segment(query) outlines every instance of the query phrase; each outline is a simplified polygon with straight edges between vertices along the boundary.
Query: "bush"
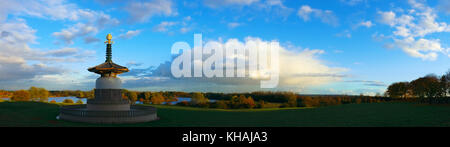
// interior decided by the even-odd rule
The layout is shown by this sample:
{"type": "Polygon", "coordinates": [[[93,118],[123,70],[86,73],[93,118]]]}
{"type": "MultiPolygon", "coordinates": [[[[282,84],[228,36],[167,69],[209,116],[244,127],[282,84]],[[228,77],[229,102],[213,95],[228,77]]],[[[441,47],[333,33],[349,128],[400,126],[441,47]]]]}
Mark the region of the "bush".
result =
{"type": "Polygon", "coordinates": [[[73,104],[75,102],[71,99],[66,99],[62,102],[64,103],[73,104]]]}
{"type": "Polygon", "coordinates": [[[78,99],[76,103],[79,104],[83,104],[83,101],[80,99],[79,101],[78,99]]]}
{"type": "Polygon", "coordinates": [[[52,104],[56,104],[56,102],[57,101],[53,100],[49,102],[52,104]]]}
{"type": "Polygon", "coordinates": [[[265,108],[265,104],[264,100],[259,100],[258,104],[258,108],[265,108]]]}
{"type": "Polygon", "coordinates": [[[189,106],[189,102],[185,101],[183,101],[178,103],[175,105],[182,106],[189,106]]]}
{"type": "Polygon", "coordinates": [[[214,103],[214,108],[223,109],[227,109],[228,107],[228,105],[226,101],[220,100],[214,103]]]}

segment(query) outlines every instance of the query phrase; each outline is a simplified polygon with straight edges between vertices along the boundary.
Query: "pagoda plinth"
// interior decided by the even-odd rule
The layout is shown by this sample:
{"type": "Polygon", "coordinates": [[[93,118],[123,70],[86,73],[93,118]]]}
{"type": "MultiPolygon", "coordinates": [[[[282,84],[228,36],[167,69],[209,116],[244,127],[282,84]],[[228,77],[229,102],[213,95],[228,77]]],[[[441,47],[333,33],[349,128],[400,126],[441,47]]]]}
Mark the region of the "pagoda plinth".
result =
{"type": "Polygon", "coordinates": [[[106,56],[105,62],[94,67],[88,68],[88,71],[101,75],[96,81],[95,96],[94,100],[89,98],[86,105],[77,105],[60,107],[60,119],[79,122],[100,123],[132,123],[152,121],[158,119],[156,113],[156,108],[148,106],[137,106],[133,105],[131,106],[128,99],[123,99],[122,96],[121,81],[117,76],[117,75],[128,72],[128,68],[114,63],[112,60],[112,37],[109,33],[107,36],[106,56]]]}

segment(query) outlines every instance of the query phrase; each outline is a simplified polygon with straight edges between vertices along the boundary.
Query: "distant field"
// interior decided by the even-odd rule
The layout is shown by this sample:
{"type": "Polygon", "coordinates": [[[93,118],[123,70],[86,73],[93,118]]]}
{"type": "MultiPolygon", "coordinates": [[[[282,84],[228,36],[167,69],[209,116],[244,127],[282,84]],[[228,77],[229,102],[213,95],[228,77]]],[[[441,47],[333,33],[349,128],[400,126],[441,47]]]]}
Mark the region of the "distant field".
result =
{"type": "Polygon", "coordinates": [[[0,105],[0,126],[103,126],[122,126],[141,127],[145,126],[154,127],[173,127],[192,126],[213,127],[220,126],[243,127],[286,127],[290,126],[295,127],[345,127],[350,126],[361,127],[404,126],[402,127],[415,126],[450,126],[450,106],[446,105],[439,105],[435,106],[400,103],[360,104],[353,104],[334,106],[316,108],[294,109],[228,110],[206,109],[163,105],[157,106],[160,120],[148,123],[117,125],[104,125],[68,122],[55,119],[58,114],[58,105],[43,103],[21,102],[2,102],[0,105]]]}

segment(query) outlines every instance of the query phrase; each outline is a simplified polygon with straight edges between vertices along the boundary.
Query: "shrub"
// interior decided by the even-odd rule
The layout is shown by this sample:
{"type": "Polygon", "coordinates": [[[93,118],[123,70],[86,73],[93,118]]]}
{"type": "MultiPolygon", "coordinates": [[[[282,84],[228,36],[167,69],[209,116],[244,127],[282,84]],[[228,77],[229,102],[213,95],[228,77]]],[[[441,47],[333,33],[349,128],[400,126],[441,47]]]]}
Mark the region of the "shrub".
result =
{"type": "Polygon", "coordinates": [[[259,103],[258,107],[260,108],[264,108],[265,107],[265,103],[264,100],[259,100],[258,105],[259,103]]]}
{"type": "Polygon", "coordinates": [[[182,106],[189,106],[189,102],[187,101],[183,101],[178,103],[175,105],[182,106]]]}
{"type": "Polygon", "coordinates": [[[71,99],[66,99],[62,102],[64,103],[73,104],[75,102],[71,99]]]}
{"type": "Polygon", "coordinates": [[[226,101],[220,100],[215,103],[215,108],[223,109],[227,109],[228,107],[228,105],[226,101]]]}

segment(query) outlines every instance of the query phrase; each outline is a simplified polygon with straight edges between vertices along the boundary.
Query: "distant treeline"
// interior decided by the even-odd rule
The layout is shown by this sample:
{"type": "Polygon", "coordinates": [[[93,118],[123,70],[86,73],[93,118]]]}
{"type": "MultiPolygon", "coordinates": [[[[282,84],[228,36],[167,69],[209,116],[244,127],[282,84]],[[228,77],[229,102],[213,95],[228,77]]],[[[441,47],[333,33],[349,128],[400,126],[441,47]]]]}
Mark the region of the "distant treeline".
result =
{"type": "MultiPolygon", "coordinates": [[[[417,79],[410,82],[400,82],[390,85],[384,95],[370,96],[358,95],[314,95],[316,96],[301,95],[290,92],[273,92],[267,91],[243,93],[209,93],[191,92],[192,93],[183,92],[166,91],[166,92],[133,91],[122,89],[122,97],[129,100],[133,103],[139,101],[145,104],[161,104],[175,101],[181,97],[192,98],[191,102],[182,102],[177,105],[201,107],[230,109],[251,108],[295,107],[314,107],[347,104],[372,103],[389,102],[412,102],[436,104],[450,104],[450,98],[448,97],[450,93],[450,71],[440,77],[431,74],[417,79]]],[[[0,97],[7,97],[14,101],[48,101],[48,97],[67,97],[71,96],[81,98],[94,98],[94,90],[86,91],[74,91],[70,90],[54,91],[48,91],[43,88],[32,87],[27,90],[10,91],[0,90],[0,97]]]]}
{"type": "Polygon", "coordinates": [[[218,100],[214,102],[202,103],[179,103],[179,105],[188,105],[200,107],[218,108],[227,109],[256,108],[269,108],[302,107],[316,107],[337,105],[346,104],[374,103],[389,102],[418,102],[418,99],[403,99],[393,98],[378,96],[363,96],[335,95],[325,96],[327,95],[309,96],[300,95],[290,92],[255,92],[251,93],[232,93],[234,94],[206,93],[205,96],[207,100],[209,98],[218,100]]]}

